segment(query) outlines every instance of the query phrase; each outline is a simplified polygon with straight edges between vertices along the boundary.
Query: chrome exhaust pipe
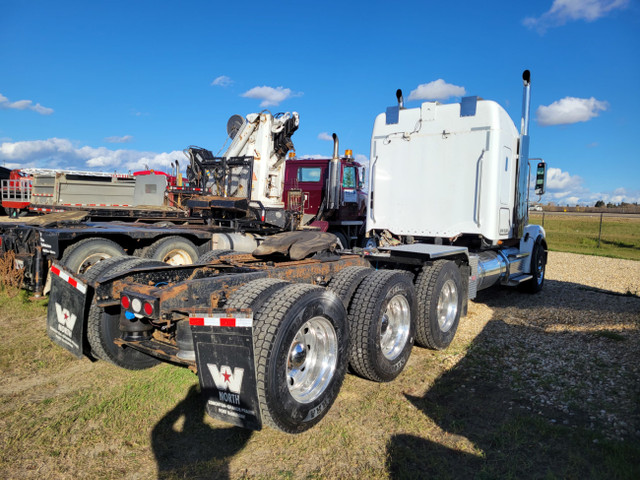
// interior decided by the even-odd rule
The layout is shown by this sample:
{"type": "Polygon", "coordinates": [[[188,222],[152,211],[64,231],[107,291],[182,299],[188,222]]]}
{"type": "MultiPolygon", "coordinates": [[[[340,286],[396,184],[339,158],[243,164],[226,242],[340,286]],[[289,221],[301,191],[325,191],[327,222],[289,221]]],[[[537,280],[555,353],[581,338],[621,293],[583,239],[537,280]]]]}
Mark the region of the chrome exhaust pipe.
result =
{"type": "Polygon", "coordinates": [[[525,70],[522,75],[523,81],[523,92],[522,109],[521,128],[519,142],[514,213],[514,232],[515,238],[521,238],[524,233],[524,228],[528,221],[528,211],[529,189],[528,185],[529,175],[529,129],[531,94],[531,78],[529,70],[525,70]]]}
{"type": "Polygon", "coordinates": [[[333,133],[332,137],[333,137],[334,144],[333,157],[329,165],[327,194],[328,198],[328,209],[333,210],[339,208],[339,180],[340,172],[339,149],[339,143],[337,134],[333,133]]]}
{"type": "Polygon", "coordinates": [[[530,106],[531,100],[531,93],[530,74],[530,70],[525,70],[522,75],[524,87],[522,109],[521,127],[520,130],[521,135],[529,135],[530,106]]]}

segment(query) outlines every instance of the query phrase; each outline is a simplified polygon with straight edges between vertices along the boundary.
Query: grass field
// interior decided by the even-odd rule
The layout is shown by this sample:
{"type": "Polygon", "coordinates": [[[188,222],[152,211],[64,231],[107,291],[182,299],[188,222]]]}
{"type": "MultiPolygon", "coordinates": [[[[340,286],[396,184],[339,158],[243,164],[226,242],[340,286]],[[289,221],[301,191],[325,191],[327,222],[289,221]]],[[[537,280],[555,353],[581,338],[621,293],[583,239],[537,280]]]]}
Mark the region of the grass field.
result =
{"type": "MultiPolygon", "coordinates": [[[[205,414],[196,376],[185,369],[164,364],[145,371],[126,371],[102,362],[76,359],[50,341],[45,332],[45,304],[28,302],[24,295],[0,296],[0,369],[0,478],[74,479],[293,478],[365,478],[370,479],[435,478],[513,478],[569,478],[640,479],[640,447],[639,424],[626,412],[612,412],[626,419],[632,437],[617,439],[606,435],[597,412],[610,406],[604,404],[586,405],[581,390],[568,392],[568,414],[532,400],[566,374],[554,369],[534,384],[516,386],[513,379],[520,365],[512,360],[515,345],[500,346],[495,339],[523,339],[532,335],[544,342],[576,342],[567,351],[583,352],[585,348],[628,349],[633,345],[629,329],[640,299],[582,290],[580,286],[554,281],[551,275],[545,296],[524,296],[512,290],[500,290],[487,301],[473,302],[452,346],[443,352],[415,348],[405,371],[394,382],[378,384],[348,374],[337,400],[325,419],[309,432],[294,436],[267,429],[254,433],[213,420],[205,414]],[[618,332],[616,336],[543,332],[527,326],[548,309],[562,321],[572,313],[563,310],[558,301],[581,294],[593,299],[594,306],[612,318],[607,331],[618,332]],[[615,303],[622,305],[618,310],[610,310],[615,303]]],[[[633,382],[634,366],[620,363],[622,355],[614,354],[589,366],[584,382],[610,381],[612,372],[621,372],[633,382]]],[[[521,365],[533,363],[526,355],[521,365]]],[[[578,313],[575,318],[592,318],[578,313]]]]}
{"type": "MultiPolygon", "coordinates": [[[[603,217],[600,246],[598,246],[600,223],[600,215],[584,216],[565,214],[544,214],[544,225],[550,250],[636,260],[640,260],[640,218],[635,217],[603,217]]],[[[543,215],[539,213],[531,214],[530,215],[530,223],[541,225],[543,221],[543,215]]]]}

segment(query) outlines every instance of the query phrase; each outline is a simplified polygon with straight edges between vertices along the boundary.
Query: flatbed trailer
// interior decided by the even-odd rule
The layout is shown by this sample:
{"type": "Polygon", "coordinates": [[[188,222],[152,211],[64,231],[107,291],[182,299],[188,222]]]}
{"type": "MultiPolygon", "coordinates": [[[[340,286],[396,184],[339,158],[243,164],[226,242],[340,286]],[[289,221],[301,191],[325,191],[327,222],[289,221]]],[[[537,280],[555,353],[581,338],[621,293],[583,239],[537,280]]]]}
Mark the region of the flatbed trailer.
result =
{"type": "MultiPolygon", "coordinates": [[[[21,222],[0,222],[0,227],[2,243],[1,248],[3,252],[13,252],[16,268],[23,271],[23,287],[33,292],[38,296],[44,293],[48,269],[51,262],[65,260],[75,272],[85,271],[97,262],[110,256],[141,254],[143,250],[159,242],[170,243],[177,248],[175,255],[187,255],[183,251],[193,256],[194,260],[211,247],[213,235],[228,232],[233,233],[232,229],[207,225],[199,218],[182,217],[178,221],[175,217],[159,218],[154,217],[155,223],[116,221],[90,221],[90,212],[72,211],[29,218],[21,222]]],[[[144,209],[137,209],[132,215],[144,215],[144,209]]]]}

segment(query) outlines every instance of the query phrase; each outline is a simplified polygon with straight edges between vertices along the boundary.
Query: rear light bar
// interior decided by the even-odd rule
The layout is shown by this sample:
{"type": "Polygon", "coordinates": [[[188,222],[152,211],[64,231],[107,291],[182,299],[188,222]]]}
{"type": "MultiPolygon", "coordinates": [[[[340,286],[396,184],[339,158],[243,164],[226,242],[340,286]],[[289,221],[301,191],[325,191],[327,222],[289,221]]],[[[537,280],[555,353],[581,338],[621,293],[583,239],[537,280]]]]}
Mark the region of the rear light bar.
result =
{"type": "Polygon", "coordinates": [[[158,298],[138,293],[123,291],[121,295],[120,304],[123,309],[130,314],[126,317],[138,317],[136,318],[148,317],[152,318],[156,316],[159,310],[159,300],[158,298]]]}

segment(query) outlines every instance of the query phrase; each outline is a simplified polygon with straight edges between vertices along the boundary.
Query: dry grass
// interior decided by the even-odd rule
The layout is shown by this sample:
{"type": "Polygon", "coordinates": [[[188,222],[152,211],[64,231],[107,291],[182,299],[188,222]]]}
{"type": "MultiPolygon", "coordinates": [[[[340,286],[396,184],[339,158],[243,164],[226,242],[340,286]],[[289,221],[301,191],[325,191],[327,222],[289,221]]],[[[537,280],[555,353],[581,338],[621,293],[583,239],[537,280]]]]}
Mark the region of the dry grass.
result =
{"type": "Polygon", "coordinates": [[[7,296],[16,296],[20,291],[19,289],[22,285],[24,274],[24,270],[15,268],[15,261],[16,259],[14,251],[9,251],[0,256],[0,290],[4,291],[7,296]]]}
{"type": "MultiPolygon", "coordinates": [[[[269,429],[251,433],[206,417],[195,377],[186,369],[165,365],[141,372],[129,372],[101,363],[78,360],[51,344],[46,336],[43,307],[22,302],[20,298],[0,299],[4,335],[0,341],[0,358],[3,374],[0,385],[0,478],[417,478],[638,478],[640,453],[638,329],[640,298],[619,293],[626,285],[604,289],[597,282],[602,275],[614,275],[600,264],[600,275],[582,275],[583,283],[563,278],[568,267],[593,271],[592,257],[552,253],[547,286],[541,295],[525,296],[509,289],[486,292],[471,307],[451,348],[441,352],[415,348],[405,372],[393,382],[379,385],[349,374],[334,406],[320,425],[296,437],[269,429]],[[594,389],[591,403],[583,396],[594,389]]],[[[639,263],[625,263],[628,283],[640,280],[639,263]]]]}

